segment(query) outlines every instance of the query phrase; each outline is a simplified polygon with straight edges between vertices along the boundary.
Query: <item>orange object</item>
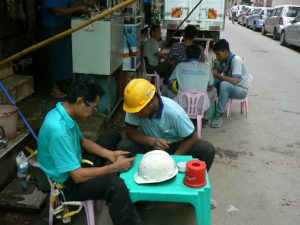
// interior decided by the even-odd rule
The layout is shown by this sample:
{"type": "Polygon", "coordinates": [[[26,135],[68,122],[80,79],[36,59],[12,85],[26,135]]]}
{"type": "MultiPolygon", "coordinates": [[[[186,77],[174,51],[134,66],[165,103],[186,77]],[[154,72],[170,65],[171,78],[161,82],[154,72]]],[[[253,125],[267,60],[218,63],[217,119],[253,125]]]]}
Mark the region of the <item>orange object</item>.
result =
{"type": "Polygon", "coordinates": [[[216,10],[213,8],[209,8],[208,11],[208,19],[216,19],[217,17],[217,10],[216,10]]]}
{"type": "Polygon", "coordinates": [[[206,185],[206,164],[204,161],[198,160],[192,160],[186,163],[186,174],[184,180],[184,184],[185,184],[190,187],[197,188],[198,188],[202,187],[206,185]]]}
{"type": "Polygon", "coordinates": [[[182,14],[182,9],[180,8],[172,8],[172,10],[171,14],[173,18],[180,18],[182,14]]]}

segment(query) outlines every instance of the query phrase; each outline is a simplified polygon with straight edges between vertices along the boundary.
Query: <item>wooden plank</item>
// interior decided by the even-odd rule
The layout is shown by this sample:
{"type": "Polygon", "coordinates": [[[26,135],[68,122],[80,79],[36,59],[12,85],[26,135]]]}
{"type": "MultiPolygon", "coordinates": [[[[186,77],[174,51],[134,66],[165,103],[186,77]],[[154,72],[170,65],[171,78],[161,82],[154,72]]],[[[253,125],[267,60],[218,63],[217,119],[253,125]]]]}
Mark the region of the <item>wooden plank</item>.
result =
{"type": "MultiPolygon", "coordinates": [[[[21,100],[34,93],[34,86],[33,77],[31,76],[19,75],[16,75],[5,78],[5,79],[1,81],[6,88],[11,96],[14,98],[15,102],[19,102],[21,100]]],[[[2,104],[5,103],[10,103],[2,89],[0,91],[0,101],[2,104]]]]}
{"type": "Polygon", "coordinates": [[[0,194],[0,208],[16,210],[26,212],[36,212],[40,210],[46,200],[47,194],[40,191],[39,191],[33,183],[28,183],[28,187],[26,190],[22,190],[21,186],[20,179],[15,178],[8,184],[0,194]]]}
{"type": "Polygon", "coordinates": [[[0,66],[0,80],[1,80],[13,75],[14,74],[13,69],[13,65],[11,64],[7,64],[9,65],[0,66]]]}

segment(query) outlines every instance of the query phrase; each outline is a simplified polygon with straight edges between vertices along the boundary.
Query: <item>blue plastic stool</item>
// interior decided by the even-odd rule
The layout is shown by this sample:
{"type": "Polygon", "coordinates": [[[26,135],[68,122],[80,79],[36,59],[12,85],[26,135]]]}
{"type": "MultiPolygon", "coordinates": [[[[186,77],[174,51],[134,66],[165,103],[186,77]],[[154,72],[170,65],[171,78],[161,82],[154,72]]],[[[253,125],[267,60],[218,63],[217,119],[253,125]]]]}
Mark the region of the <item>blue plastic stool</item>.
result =
{"type": "MultiPolygon", "coordinates": [[[[178,173],[175,178],[161,183],[153,184],[144,184],[140,185],[136,184],[134,180],[134,175],[136,171],[137,173],[139,163],[143,155],[141,154],[137,154],[136,159],[132,167],[129,171],[121,173],[120,177],[124,180],[129,190],[130,197],[133,202],[142,201],[156,201],[179,202],[183,202],[192,204],[195,208],[197,225],[211,225],[211,210],[210,206],[211,196],[211,190],[209,178],[207,174],[206,175],[207,184],[201,188],[191,188],[185,185],[183,181],[185,174],[183,173],[178,173]]],[[[190,156],[172,155],[176,163],[181,162],[186,162],[194,159],[190,156]]]]}

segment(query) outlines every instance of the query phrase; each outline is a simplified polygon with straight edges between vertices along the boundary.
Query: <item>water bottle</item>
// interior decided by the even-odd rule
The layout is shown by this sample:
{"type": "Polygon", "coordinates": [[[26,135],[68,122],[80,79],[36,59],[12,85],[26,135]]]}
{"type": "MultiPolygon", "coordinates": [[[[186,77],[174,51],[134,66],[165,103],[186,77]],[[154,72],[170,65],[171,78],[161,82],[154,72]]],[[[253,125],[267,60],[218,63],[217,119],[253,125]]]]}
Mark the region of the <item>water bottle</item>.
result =
{"type": "Polygon", "coordinates": [[[17,174],[18,178],[22,179],[21,180],[21,186],[23,191],[25,191],[28,187],[29,174],[28,173],[29,163],[27,162],[23,162],[25,163],[21,163],[18,168],[18,172],[17,174]]]}

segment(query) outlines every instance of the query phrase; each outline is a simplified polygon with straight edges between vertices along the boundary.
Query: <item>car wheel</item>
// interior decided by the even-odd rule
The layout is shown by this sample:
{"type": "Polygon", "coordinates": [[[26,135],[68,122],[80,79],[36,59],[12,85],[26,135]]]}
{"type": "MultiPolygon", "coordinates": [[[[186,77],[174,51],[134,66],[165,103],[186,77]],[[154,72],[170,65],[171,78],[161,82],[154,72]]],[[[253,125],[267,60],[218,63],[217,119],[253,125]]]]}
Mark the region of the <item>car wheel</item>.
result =
{"type": "Polygon", "coordinates": [[[262,25],[261,33],[262,35],[266,35],[265,27],[263,26],[262,25]]]}
{"type": "Polygon", "coordinates": [[[258,30],[256,28],[256,24],[254,23],[253,22],[252,30],[254,31],[258,30]]]}
{"type": "Polygon", "coordinates": [[[276,27],[273,32],[273,37],[272,35],[273,39],[274,40],[278,40],[279,39],[278,35],[279,36],[277,32],[277,31],[276,27]]]}
{"type": "Polygon", "coordinates": [[[283,46],[287,45],[286,44],[285,36],[285,32],[283,30],[280,36],[280,44],[283,46]]]}

